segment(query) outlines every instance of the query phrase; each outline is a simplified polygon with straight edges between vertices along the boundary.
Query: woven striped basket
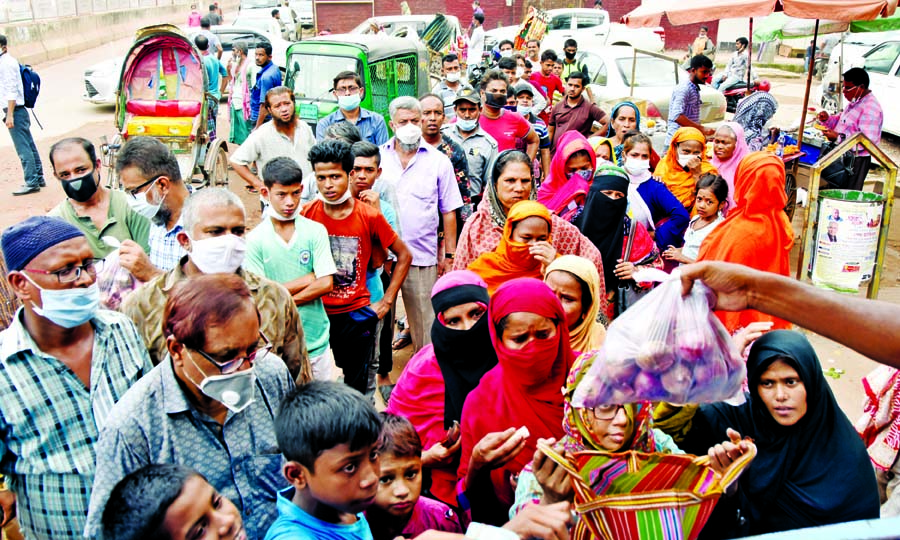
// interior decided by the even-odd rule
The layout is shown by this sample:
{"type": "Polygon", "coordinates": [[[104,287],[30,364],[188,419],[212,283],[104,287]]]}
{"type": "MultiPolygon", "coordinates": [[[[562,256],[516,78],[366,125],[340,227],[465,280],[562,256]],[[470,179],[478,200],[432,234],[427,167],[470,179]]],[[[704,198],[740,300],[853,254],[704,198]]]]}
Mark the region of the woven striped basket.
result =
{"type": "Polygon", "coordinates": [[[575,493],[575,508],[580,518],[573,535],[573,540],[593,537],[608,540],[695,540],[710,516],[720,496],[738,477],[756,455],[756,446],[751,444],[751,449],[734,462],[720,475],[710,467],[708,456],[679,455],[635,452],[609,453],[586,451],[564,457],[545,445],[541,445],[541,450],[570,473],[575,493]]]}

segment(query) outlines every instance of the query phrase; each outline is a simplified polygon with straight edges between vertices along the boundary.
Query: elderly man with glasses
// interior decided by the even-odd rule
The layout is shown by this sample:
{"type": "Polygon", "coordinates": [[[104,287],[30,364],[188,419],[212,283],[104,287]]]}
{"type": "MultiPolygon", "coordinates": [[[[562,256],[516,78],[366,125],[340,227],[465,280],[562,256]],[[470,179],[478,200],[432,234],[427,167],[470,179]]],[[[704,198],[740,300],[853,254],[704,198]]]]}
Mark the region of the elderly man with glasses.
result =
{"type": "Polygon", "coordinates": [[[316,138],[318,142],[324,140],[327,128],[335,123],[346,121],[355,125],[363,139],[377,145],[381,145],[388,141],[388,132],[383,116],[363,108],[359,105],[366,94],[361,77],[355,72],[351,71],[345,71],[339,73],[333,80],[333,93],[338,103],[338,109],[318,122],[316,129],[316,138]]]}
{"type": "Polygon", "coordinates": [[[101,430],[97,447],[97,473],[93,486],[85,536],[94,539],[99,533],[101,516],[113,487],[129,473],[152,463],[177,463],[190,467],[206,478],[219,494],[233,502],[242,515],[244,529],[235,538],[261,539],[276,517],[276,496],[284,481],[280,473],[284,462],[275,436],[274,419],[281,402],[295,385],[283,361],[270,352],[271,344],[250,285],[237,274],[198,275],[178,283],[166,301],[163,318],[159,322],[164,332],[166,359],[130,389],[113,408],[101,430]]]}
{"type": "Polygon", "coordinates": [[[98,309],[100,297],[95,278],[104,261],[96,258],[82,230],[59,218],[36,215],[6,229],[0,240],[8,273],[6,280],[22,304],[8,328],[0,334],[0,353],[4,369],[0,370],[0,389],[4,398],[0,403],[0,469],[8,485],[0,490],[1,527],[18,514],[20,528],[27,538],[80,539],[95,473],[95,449],[100,427],[104,425],[114,404],[143,376],[153,370],[145,347],[131,320],[119,313],[98,309]]]}
{"type": "Polygon", "coordinates": [[[167,302],[177,284],[193,276],[219,273],[234,274],[244,280],[259,311],[262,330],[273,346],[273,352],[282,358],[293,376],[303,383],[311,379],[309,360],[300,317],[288,290],[280,284],[241,269],[246,249],[246,218],[243,204],[235,194],[223,188],[206,188],[193,193],[182,210],[183,230],[177,234],[177,239],[187,252],[173,269],[151,280],[126,298],[121,308],[139,327],[154,364],[163,363],[169,351],[163,321],[167,302]]]}

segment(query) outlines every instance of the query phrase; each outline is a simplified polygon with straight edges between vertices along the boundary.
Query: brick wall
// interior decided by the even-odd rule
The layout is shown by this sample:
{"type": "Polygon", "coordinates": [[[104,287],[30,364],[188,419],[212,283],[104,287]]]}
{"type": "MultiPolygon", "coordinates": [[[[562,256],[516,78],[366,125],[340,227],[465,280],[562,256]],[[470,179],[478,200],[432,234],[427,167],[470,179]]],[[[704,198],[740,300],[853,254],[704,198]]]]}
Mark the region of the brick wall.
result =
{"type": "Polygon", "coordinates": [[[330,2],[326,0],[316,0],[314,4],[315,16],[318,31],[329,30],[333,33],[344,33],[348,32],[368,18],[372,16],[372,8],[373,2],[369,0],[361,0],[357,2],[349,2],[345,0],[338,2],[330,2]]]}

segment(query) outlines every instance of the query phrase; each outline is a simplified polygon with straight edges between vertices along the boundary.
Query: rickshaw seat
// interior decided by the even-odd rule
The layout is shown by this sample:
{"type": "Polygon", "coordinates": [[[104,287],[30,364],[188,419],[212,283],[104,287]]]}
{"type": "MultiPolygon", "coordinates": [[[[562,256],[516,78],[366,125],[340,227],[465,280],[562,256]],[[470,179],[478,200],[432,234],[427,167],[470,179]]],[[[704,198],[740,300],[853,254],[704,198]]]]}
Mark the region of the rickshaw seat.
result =
{"type": "Polygon", "coordinates": [[[202,109],[202,105],[199,101],[181,100],[159,100],[133,99],[126,102],[126,111],[130,114],[148,117],[193,117],[199,115],[202,109]]]}

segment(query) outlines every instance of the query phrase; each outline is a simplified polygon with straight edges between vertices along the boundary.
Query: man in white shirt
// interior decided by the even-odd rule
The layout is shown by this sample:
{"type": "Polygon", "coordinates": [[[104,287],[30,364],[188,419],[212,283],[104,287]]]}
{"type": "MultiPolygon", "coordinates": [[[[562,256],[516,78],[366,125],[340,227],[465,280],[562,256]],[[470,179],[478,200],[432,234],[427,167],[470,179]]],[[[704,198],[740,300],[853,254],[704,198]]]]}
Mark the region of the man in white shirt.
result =
{"type": "Polygon", "coordinates": [[[473,16],[471,36],[469,40],[467,56],[467,72],[470,77],[473,69],[482,62],[483,53],[484,51],[485,35],[483,27],[484,19],[483,13],[476,12],[473,16]]]}
{"type": "Polygon", "coordinates": [[[45,184],[41,159],[30,131],[30,120],[29,115],[24,105],[24,90],[19,65],[16,59],[11,56],[7,49],[7,39],[6,35],[0,35],[0,101],[2,101],[5,122],[22,165],[24,174],[24,185],[12,193],[16,196],[38,192],[45,184]]]}
{"type": "MultiPolygon", "coordinates": [[[[240,147],[231,155],[230,160],[236,173],[245,180],[252,189],[260,190],[264,187],[262,179],[250,170],[249,165],[255,161],[261,172],[267,163],[274,158],[284,156],[292,158],[297,162],[303,172],[304,196],[314,192],[310,184],[314,180],[312,168],[307,157],[309,149],[317,142],[310,127],[296,116],[295,104],[293,92],[287,87],[279,86],[267,91],[265,98],[265,103],[274,120],[264,124],[252,132],[240,147]]],[[[310,196],[303,199],[308,201],[310,196]]]]}

